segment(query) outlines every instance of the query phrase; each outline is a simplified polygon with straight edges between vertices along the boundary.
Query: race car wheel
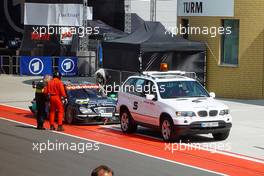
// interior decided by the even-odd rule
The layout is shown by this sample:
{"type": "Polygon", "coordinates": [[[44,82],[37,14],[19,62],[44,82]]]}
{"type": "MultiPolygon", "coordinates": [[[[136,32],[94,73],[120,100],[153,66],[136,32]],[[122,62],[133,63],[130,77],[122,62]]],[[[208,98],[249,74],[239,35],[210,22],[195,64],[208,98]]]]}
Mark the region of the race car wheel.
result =
{"type": "Polygon", "coordinates": [[[228,132],[218,133],[214,133],[212,134],[215,140],[224,140],[228,138],[230,131],[226,131],[228,132]]]}
{"type": "Polygon", "coordinates": [[[177,140],[177,136],[175,132],[173,127],[174,125],[172,119],[168,117],[163,117],[161,121],[161,134],[164,141],[168,142],[172,142],[176,140],[177,140]]]}
{"type": "Polygon", "coordinates": [[[73,124],[74,122],[75,111],[70,108],[67,108],[66,111],[65,118],[65,122],[68,124],[73,124]]]}
{"type": "Polygon", "coordinates": [[[120,114],[120,118],[121,130],[125,133],[134,133],[137,129],[137,125],[131,116],[128,110],[124,109],[126,110],[122,110],[120,114]]]}

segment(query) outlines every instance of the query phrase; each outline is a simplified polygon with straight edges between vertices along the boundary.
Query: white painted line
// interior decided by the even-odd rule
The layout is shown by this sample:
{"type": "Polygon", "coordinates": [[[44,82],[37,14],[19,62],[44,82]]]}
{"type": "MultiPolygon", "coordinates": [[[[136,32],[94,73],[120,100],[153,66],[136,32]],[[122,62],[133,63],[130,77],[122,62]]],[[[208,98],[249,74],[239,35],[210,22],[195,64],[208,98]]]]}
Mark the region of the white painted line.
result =
{"type": "MultiPolygon", "coordinates": [[[[147,154],[133,150],[128,149],[121,147],[109,144],[100,142],[98,141],[85,138],[73,135],[60,132],[56,131],[49,131],[51,132],[67,136],[83,140],[91,142],[99,143],[99,144],[107,146],[118,149],[134,153],[148,157],[172,163],[187,167],[188,167],[199,170],[207,172],[224,176],[228,176],[228,175],[221,173],[209,170],[194,166],[178,162],[162,158],[147,154]]],[[[7,119],[3,117],[0,117],[0,120],[5,120],[11,122],[20,124],[32,127],[34,127],[36,126],[25,123],[13,120],[7,119]]]]}
{"type": "MultiPolygon", "coordinates": [[[[138,136],[140,136],[153,139],[160,141],[164,141],[160,138],[156,137],[143,134],[138,133],[134,133],[138,136]]],[[[122,131],[120,128],[118,129],[112,126],[106,126],[100,125],[100,127],[109,129],[114,130],[119,132],[123,132],[122,131]]]]}
{"type": "MultiPolygon", "coordinates": [[[[263,164],[264,164],[264,160],[250,157],[251,156],[246,156],[234,153],[232,153],[224,151],[214,150],[215,153],[223,154],[224,155],[231,156],[237,158],[251,161],[256,162],[263,164]]],[[[159,140],[163,141],[159,138],[155,138],[157,137],[148,136],[143,134],[137,134],[137,135],[145,137],[154,139],[159,140]]],[[[22,108],[18,108],[14,106],[4,104],[0,104],[2,105],[11,107],[23,110],[28,110],[30,112],[28,109],[22,108]]],[[[111,128],[111,126],[101,126],[105,128],[109,128],[117,131],[122,131],[115,128],[111,128]]],[[[209,150],[205,148],[201,147],[197,147],[199,150],[199,148],[204,150],[207,151],[211,152],[213,150],[209,150]]],[[[182,145],[184,145],[195,148],[194,146],[190,146],[190,144],[186,144],[182,143],[182,145]]]]}

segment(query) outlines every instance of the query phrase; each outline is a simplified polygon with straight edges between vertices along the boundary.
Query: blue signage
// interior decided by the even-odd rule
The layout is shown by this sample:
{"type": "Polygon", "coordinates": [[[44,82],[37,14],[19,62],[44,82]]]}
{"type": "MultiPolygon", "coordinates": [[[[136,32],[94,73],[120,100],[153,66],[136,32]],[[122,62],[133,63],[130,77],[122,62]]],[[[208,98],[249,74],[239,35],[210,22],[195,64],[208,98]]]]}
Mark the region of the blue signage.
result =
{"type": "Polygon", "coordinates": [[[52,74],[52,58],[48,57],[44,57],[40,56],[41,57],[25,56],[21,56],[20,59],[20,74],[23,75],[36,75],[34,76],[41,75],[52,74]]]}
{"type": "Polygon", "coordinates": [[[103,64],[103,49],[101,45],[99,45],[99,65],[102,66],[103,64]]]}
{"type": "Polygon", "coordinates": [[[59,72],[64,76],[76,76],[77,74],[78,69],[77,64],[77,59],[78,61],[77,57],[60,57],[59,60],[58,64],[59,72]]]}

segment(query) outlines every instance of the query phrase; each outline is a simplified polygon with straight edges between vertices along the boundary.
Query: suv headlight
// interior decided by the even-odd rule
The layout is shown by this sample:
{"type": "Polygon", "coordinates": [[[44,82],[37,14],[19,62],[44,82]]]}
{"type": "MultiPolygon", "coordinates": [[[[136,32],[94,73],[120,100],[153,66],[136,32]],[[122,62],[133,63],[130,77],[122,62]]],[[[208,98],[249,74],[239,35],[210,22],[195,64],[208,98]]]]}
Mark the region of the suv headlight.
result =
{"type": "Polygon", "coordinates": [[[226,110],[221,110],[219,114],[220,115],[222,116],[227,115],[230,113],[229,110],[230,109],[224,109],[226,110]]]}
{"type": "Polygon", "coordinates": [[[194,112],[190,111],[177,111],[176,114],[177,117],[192,117],[196,116],[194,112]]]}
{"type": "Polygon", "coordinates": [[[84,114],[89,114],[94,112],[89,108],[83,107],[79,107],[80,112],[84,114]]]}

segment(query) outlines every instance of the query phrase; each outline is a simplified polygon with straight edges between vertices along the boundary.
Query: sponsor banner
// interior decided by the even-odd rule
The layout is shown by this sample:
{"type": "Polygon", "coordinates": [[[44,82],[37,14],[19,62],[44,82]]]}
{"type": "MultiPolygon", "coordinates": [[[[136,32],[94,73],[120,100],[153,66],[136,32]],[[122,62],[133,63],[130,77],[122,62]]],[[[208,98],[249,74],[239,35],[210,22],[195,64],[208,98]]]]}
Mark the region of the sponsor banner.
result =
{"type": "Polygon", "coordinates": [[[82,84],[78,85],[67,85],[66,88],[68,90],[85,89],[98,89],[101,87],[97,84],[82,84]]]}
{"type": "Polygon", "coordinates": [[[23,75],[36,75],[34,76],[41,75],[52,74],[52,58],[50,57],[39,57],[25,56],[21,56],[20,59],[20,74],[23,75]]]}
{"type": "Polygon", "coordinates": [[[178,16],[210,16],[229,17],[233,17],[234,15],[234,0],[178,0],[178,16]]]}
{"type": "Polygon", "coordinates": [[[83,20],[83,5],[81,4],[56,4],[36,3],[25,3],[25,7],[24,24],[27,25],[48,26],[82,26],[83,20]]]}
{"type": "Polygon", "coordinates": [[[62,29],[62,33],[60,35],[60,43],[64,45],[70,45],[72,44],[73,36],[71,28],[72,29],[71,27],[63,27],[62,29]]]}
{"type": "Polygon", "coordinates": [[[64,76],[76,76],[78,71],[77,62],[78,61],[77,57],[60,57],[59,60],[58,64],[59,72],[64,76]]]}

